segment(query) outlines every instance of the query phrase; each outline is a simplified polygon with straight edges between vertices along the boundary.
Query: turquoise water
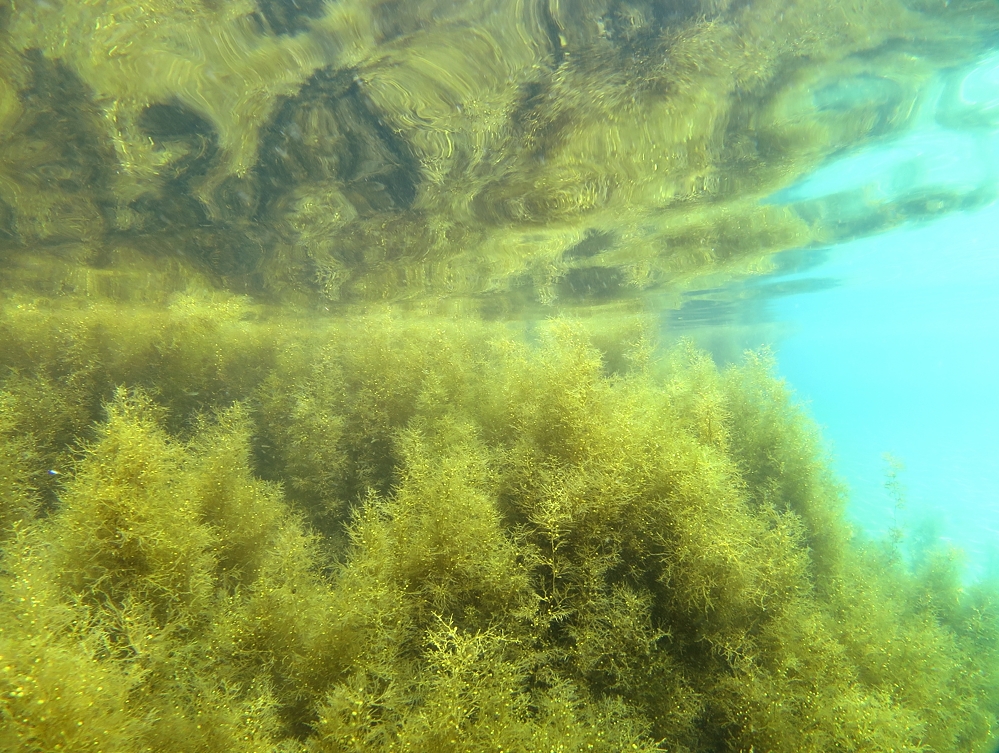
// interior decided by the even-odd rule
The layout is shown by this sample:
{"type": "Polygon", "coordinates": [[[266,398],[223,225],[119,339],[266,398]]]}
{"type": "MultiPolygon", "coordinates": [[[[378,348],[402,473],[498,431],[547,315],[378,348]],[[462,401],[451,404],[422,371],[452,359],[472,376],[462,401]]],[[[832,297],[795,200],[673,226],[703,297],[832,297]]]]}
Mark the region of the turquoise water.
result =
{"type": "Polygon", "coordinates": [[[822,247],[782,253],[772,274],[693,294],[670,323],[713,349],[721,360],[730,359],[735,346],[773,348],[781,371],[823,427],[837,468],[849,491],[851,517],[862,532],[878,537],[899,526],[915,549],[936,537],[964,552],[970,577],[996,572],[999,552],[999,206],[993,201],[999,190],[999,56],[992,55],[969,68],[943,71],[923,91],[911,130],[893,139],[835,156],[809,176],[773,197],[774,202],[806,207],[823,201],[846,228],[864,228],[891,206],[923,205],[921,214],[888,231],[822,247]],[[901,500],[886,487],[893,462],[900,484],[901,500]],[[945,205],[964,208],[933,215],[945,205]]]}
{"type": "Polygon", "coordinates": [[[999,207],[992,206],[973,213],[955,215],[923,227],[908,228],[837,247],[817,266],[797,278],[831,277],[839,284],[824,291],[789,295],[772,301],[772,316],[792,329],[776,345],[781,371],[807,401],[831,442],[837,466],[851,490],[851,515],[864,530],[880,535],[897,522],[918,538],[920,530],[932,530],[967,553],[969,568],[978,573],[995,561],[999,531],[999,400],[995,394],[999,357],[995,349],[999,314],[999,247],[995,236],[999,207]],[[905,504],[896,522],[895,504],[885,488],[887,468],[885,452],[901,462],[905,504]]]}

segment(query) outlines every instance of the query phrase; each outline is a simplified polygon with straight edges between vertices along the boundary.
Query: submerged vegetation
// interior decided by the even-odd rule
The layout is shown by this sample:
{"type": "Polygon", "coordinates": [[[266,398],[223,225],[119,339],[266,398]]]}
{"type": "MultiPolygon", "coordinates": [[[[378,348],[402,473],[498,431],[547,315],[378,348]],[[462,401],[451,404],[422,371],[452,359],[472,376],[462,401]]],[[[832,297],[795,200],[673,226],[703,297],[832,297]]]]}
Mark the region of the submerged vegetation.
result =
{"type": "Polygon", "coordinates": [[[995,741],[999,712],[999,593],[994,584],[965,585],[953,553],[929,548],[908,568],[895,539],[878,545],[852,536],[817,433],[763,353],[724,371],[690,345],[662,351],[645,325],[622,315],[634,290],[654,291],[663,300],[702,281],[766,268],[770,253],[827,236],[826,206],[784,207],[764,200],[835,150],[881,138],[910,122],[920,88],[941,61],[966,59],[999,23],[994,1],[656,0],[286,0],[0,1],[0,751],[363,753],[374,751],[670,751],[674,753],[984,753],[995,741]],[[557,305],[585,316],[533,324],[531,307],[557,305]]]}
{"type": "Polygon", "coordinates": [[[815,431],[762,354],[724,372],[687,345],[657,358],[641,325],[591,334],[583,324],[556,320],[525,336],[510,326],[380,314],[306,321],[223,294],[178,297],[166,308],[6,297],[0,319],[0,481],[3,560],[0,584],[0,746],[3,750],[490,751],[984,751],[995,733],[999,706],[999,596],[986,586],[962,587],[953,558],[941,551],[908,573],[891,550],[853,540],[815,431]]]}

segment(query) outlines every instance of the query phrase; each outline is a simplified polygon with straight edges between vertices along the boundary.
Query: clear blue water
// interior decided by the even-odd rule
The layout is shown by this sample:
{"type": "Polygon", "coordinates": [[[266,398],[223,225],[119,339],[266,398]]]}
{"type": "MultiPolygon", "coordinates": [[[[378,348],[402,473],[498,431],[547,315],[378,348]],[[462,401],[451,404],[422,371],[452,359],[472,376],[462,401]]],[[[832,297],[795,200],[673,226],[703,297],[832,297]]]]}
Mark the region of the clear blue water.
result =
{"type": "Polygon", "coordinates": [[[823,201],[843,214],[843,219],[863,225],[866,215],[884,217],[886,207],[923,202],[924,214],[886,232],[824,247],[784,253],[773,274],[694,294],[672,321],[723,359],[732,357],[733,341],[740,347],[770,346],[776,354],[780,370],[824,428],[837,468],[850,490],[850,514],[860,530],[878,536],[899,525],[916,550],[926,538],[939,538],[964,551],[970,576],[999,571],[999,204],[993,199],[999,192],[999,56],[992,56],[965,70],[945,71],[926,88],[913,129],[900,137],[840,155],[772,199],[776,202],[800,205],[823,201]],[[891,462],[899,463],[903,507],[886,488],[891,462]],[[940,200],[963,209],[932,216],[940,200]]]}
{"type": "Polygon", "coordinates": [[[992,206],[973,213],[955,215],[923,227],[905,228],[892,233],[839,246],[808,274],[836,279],[839,285],[827,290],[781,297],[771,303],[773,317],[792,329],[776,346],[781,371],[807,401],[832,445],[838,468],[851,488],[851,515],[865,529],[879,534],[894,524],[895,504],[885,488],[887,469],[884,452],[905,464],[900,476],[907,501],[898,521],[915,536],[928,527],[966,551],[970,569],[979,571],[995,560],[999,535],[999,422],[997,331],[999,322],[999,207],[992,206]]]}

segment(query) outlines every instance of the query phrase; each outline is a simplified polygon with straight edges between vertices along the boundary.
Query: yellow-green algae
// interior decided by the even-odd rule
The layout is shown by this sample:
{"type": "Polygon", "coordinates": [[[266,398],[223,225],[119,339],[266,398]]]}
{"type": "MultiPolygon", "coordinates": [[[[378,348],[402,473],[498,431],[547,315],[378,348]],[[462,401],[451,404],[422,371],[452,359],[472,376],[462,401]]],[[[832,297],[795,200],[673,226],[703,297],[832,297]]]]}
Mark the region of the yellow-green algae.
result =
{"type": "Polygon", "coordinates": [[[575,751],[986,751],[995,734],[999,699],[999,604],[994,586],[962,586],[954,557],[941,549],[909,572],[889,546],[866,545],[851,536],[815,430],[762,354],[724,372],[687,345],[658,358],[640,323],[591,336],[584,325],[556,319],[525,337],[513,326],[377,313],[316,320],[220,293],[190,293],[160,307],[78,298],[40,299],[10,293],[0,312],[0,480],[3,559],[0,586],[0,749],[14,751],[575,751]]]}
{"type": "MultiPolygon", "coordinates": [[[[633,290],[661,289],[662,300],[703,280],[765,269],[769,253],[837,233],[818,206],[801,213],[760,201],[831,153],[903,129],[933,69],[970,57],[999,20],[995,2],[639,0],[317,0],[239,2],[0,0],[0,751],[780,751],[983,752],[995,741],[999,702],[999,601],[995,584],[964,585],[955,553],[935,548],[907,568],[896,547],[852,538],[816,432],[761,353],[724,372],[689,346],[661,353],[641,323],[555,320],[537,327],[334,307],[377,299],[409,299],[414,310],[479,309],[494,316],[552,304],[625,309],[633,290]]],[[[886,206],[885,224],[905,214],[886,206]]]]}
{"type": "MultiPolygon", "coordinates": [[[[937,67],[973,58],[999,20],[995,2],[910,0],[829,3],[825,0],[522,0],[338,0],[334,2],[133,0],[5,0],[0,5],[0,240],[7,275],[40,273],[55,286],[74,276],[78,264],[105,270],[142,253],[149,264],[192,266],[241,290],[336,301],[465,296],[514,291],[536,304],[630,295],[645,288],[683,290],[702,272],[758,270],[771,252],[821,239],[840,229],[818,206],[804,216],[760,200],[794,180],[830,153],[896,132],[908,124],[921,89],[937,67]],[[42,273],[34,257],[50,257],[42,273]]],[[[899,221],[907,211],[893,204],[882,211],[884,225],[899,221]]]]}

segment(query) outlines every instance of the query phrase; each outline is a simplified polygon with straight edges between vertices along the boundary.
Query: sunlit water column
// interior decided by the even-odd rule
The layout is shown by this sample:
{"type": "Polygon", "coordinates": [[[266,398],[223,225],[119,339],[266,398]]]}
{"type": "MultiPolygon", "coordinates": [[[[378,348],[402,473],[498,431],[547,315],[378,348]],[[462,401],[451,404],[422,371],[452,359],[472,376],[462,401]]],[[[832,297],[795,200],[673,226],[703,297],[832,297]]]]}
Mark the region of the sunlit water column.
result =
{"type": "Polygon", "coordinates": [[[967,72],[943,75],[915,128],[906,137],[833,161],[781,197],[791,203],[825,196],[861,199],[869,206],[926,200],[930,209],[935,196],[974,196],[979,207],[907,224],[890,232],[837,245],[821,256],[825,261],[801,273],[781,276],[781,281],[827,280],[825,285],[798,285],[807,292],[771,298],[768,318],[788,325],[775,345],[780,370],[810,406],[832,444],[838,469],[851,489],[851,515],[862,529],[879,535],[899,525],[916,550],[926,537],[939,537],[966,551],[970,575],[999,571],[999,205],[995,204],[999,175],[999,56],[992,56],[967,72]],[[894,462],[901,463],[899,494],[885,487],[894,462]]]}

